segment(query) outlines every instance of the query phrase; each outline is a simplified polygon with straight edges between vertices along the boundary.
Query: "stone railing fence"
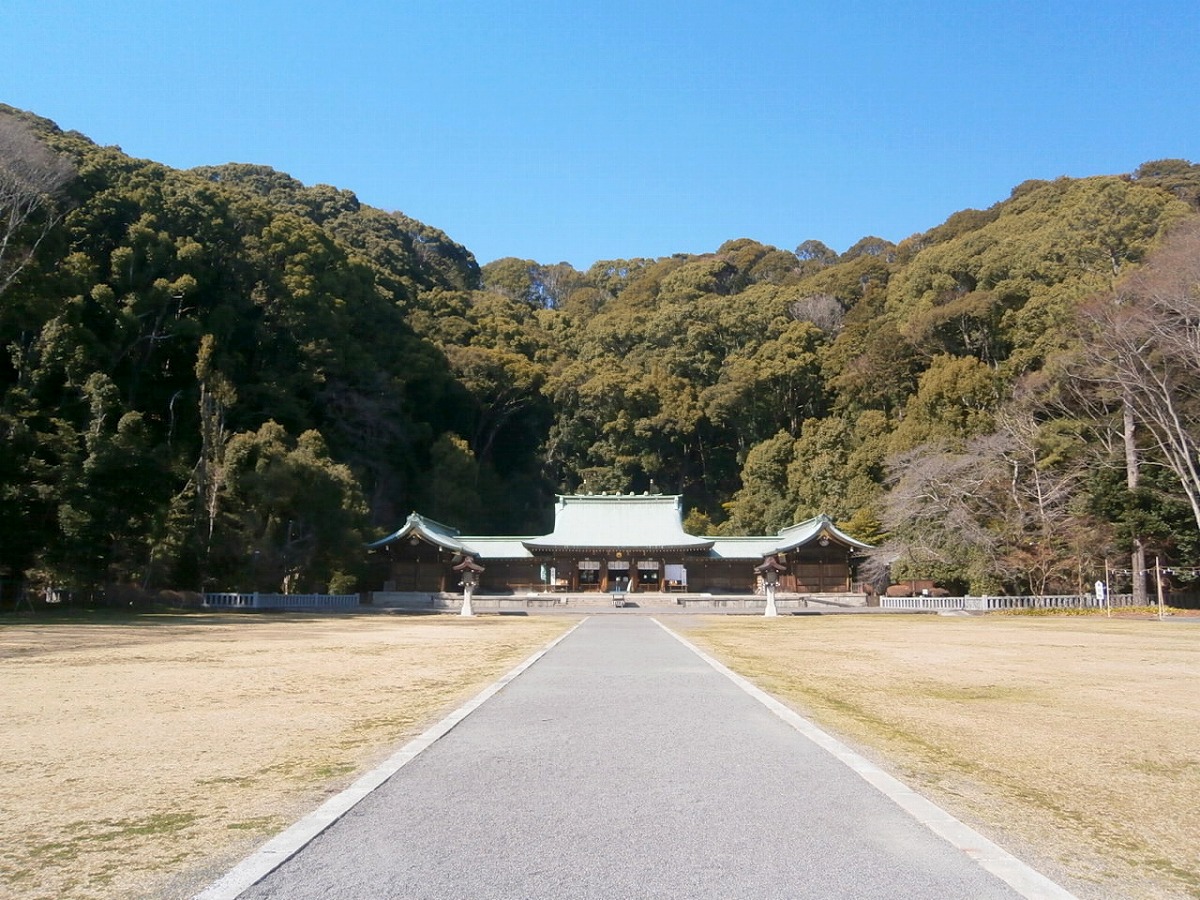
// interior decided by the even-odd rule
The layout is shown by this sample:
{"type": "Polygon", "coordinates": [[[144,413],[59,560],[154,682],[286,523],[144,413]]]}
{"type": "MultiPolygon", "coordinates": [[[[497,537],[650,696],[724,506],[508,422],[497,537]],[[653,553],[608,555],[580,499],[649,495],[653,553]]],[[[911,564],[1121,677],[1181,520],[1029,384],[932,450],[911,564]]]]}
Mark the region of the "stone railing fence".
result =
{"type": "Polygon", "coordinates": [[[1116,608],[1132,603],[1132,596],[1128,594],[1112,594],[1108,601],[1098,599],[1092,594],[1077,595],[946,597],[920,596],[906,597],[880,597],[880,607],[885,609],[951,611],[987,611],[1017,609],[1102,609],[1110,604],[1116,608]]]}
{"type": "Polygon", "coordinates": [[[204,594],[203,606],[207,608],[224,609],[281,609],[288,610],[311,609],[336,609],[357,608],[360,603],[360,594],[303,594],[245,593],[216,592],[204,594]]]}

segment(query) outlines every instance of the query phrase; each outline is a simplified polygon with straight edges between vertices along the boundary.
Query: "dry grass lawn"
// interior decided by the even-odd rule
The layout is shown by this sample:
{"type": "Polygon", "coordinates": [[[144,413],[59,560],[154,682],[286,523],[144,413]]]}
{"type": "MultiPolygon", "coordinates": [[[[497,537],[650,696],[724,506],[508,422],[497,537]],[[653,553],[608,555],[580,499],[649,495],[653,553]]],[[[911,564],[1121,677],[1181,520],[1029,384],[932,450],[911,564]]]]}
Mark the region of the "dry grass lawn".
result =
{"type": "Polygon", "coordinates": [[[734,669],[857,746],[949,810],[1086,898],[1200,898],[1200,623],[1089,618],[856,616],[852,617],[710,618],[690,621],[683,633],[734,669]]]}
{"type": "Polygon", "coordinates": [[[531,617],[263,616],[169,615],[41,624],[5,617],[0,628],[0,898],[189,897],[268,837],[294,821],[414,735],[573,624],[570,620],[531,617]]]}
{"type": "MultiPolygon", "coordinates": [[[[0,618],[0,896],[4,898],[187,898],[257,846],[575,622],[555,617],[240,616],[165,615],[38,623],[0,618]]],[[[714,616],[671,621],[701,646],[852,743],[970,823],[1086,898],[1195,898],[1200,893],[1200,624],[1078,618],[880,616],[759,618],[714,616]]]]}

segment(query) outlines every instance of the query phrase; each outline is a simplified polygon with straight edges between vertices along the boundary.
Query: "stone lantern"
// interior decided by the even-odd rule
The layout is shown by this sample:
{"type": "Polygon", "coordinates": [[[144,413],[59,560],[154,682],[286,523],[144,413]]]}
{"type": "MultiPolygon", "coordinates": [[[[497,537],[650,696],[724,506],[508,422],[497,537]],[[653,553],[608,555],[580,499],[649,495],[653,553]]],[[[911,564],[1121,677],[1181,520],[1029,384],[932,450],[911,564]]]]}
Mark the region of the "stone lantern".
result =
{"type": "Polygon", "coordinates": [[[754,568],[755,573],[762,577],[766,598],[766,605],[763,616],[774,617],[778,615],[776,604],[776,591],[778,586],[780,573],[786,571],[786,567],[779,562],[774,554],[767,556],[763,563],[754,568]]]}
{"type": "Polygon", "coordinates": [[[478,575],[484,571],[484,567],[476,563],[471,555],[464,555],[461,562],[453,566],[451,570],[460,574],[460,583],[463,588],[464,600],[460,612],[460,616],[473,616],[472,599],[473,592],[478,582],[478,575]]]}

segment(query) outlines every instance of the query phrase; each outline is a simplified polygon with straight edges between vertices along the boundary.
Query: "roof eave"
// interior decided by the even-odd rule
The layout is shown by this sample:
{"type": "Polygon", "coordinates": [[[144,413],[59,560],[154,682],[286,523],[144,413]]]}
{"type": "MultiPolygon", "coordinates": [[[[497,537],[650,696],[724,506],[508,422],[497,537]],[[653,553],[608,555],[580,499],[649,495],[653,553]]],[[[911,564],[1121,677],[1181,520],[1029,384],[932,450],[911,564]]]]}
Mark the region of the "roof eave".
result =
{"type": "Polygon", "coordinates": [[[472,552],[468,546],[458,539],[456,530],[425,518],[413,512],[402,528],[392,534],[367,545],[367,549],[374,550],[380,549],[414,536],[426,542],[446,550],[456,552],[472,552]],[[443,533],[431,526],[439,526],[455,534],[443,533]]]}
{"type": "Polygon", "coordinates": [[[647,553],[704,552],[711,550],[713,545],[711,541],[692,544],[672,545],[639,545],[617,544],[595,545],[563,544],[542,544],[531,541],[527,541],[522,544],[531,552],[572,554],[579,553],[622,553],[626,554],[647,553]]]}

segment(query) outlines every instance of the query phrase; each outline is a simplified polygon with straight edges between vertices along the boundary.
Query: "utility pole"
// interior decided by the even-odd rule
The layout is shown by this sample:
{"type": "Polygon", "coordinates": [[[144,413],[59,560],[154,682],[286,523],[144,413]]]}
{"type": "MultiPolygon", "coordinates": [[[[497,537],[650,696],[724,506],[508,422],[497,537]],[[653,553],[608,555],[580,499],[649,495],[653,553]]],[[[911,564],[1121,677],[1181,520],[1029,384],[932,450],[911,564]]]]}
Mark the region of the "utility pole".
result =
{"type": "MultiPolygon", "coordinates": [[[[1139,453],[1136,444],[1136,424],[1134,419],[1132,405],[1126,395],[1122,405],[1123,415],[1123,431],[1126,465],[1127,487],[1131,493],[1139,487],[1140,467],[1139,453]]],[[[1145,545],[1141,535],[1134,535],[1131,558],[1133,606],[1148,606],[1145,576],[1147,570],[1145,545]]]]}
{"type": "Polygon", "coordinates": [[[1160,620],[1164,618],[1164,593],[1162,577],[1162,571],[1159,557],[1155,555],[1155,571],[1157,591],[1158,617],[1160,620]]]}

